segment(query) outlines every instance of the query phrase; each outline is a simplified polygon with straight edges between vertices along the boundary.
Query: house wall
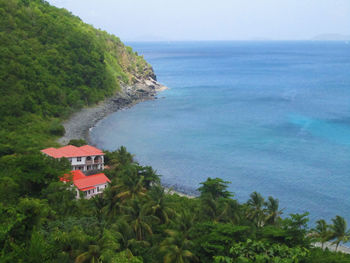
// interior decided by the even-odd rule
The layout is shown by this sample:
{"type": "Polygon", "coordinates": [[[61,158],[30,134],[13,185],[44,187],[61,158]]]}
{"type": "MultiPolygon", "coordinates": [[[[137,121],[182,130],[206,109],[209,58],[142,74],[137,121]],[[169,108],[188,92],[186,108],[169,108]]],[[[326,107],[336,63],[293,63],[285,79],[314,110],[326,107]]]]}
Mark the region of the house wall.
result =
{"type": "MultiPolygon", "coordinates": [[[[96,195],[103,193],[103,192],[107,186],[107,183],[103,184],[97,185],[95,187],[97,188],[86,191],[83,192],[83,197],[86,199],[88,199],[96,195]]],[[[77,192],[77,198],[79,198],[79,191],[77,190],[78,194],[77,192]]]]}
{"type": "Polygon", "coordinates": [[[103,170],[104,168],[104,157],[103,155],[99,155],[98,157],[102,158],[101,159],[101,162],[97,163],[94,163],[94,158],[97,157],[97,156],[88,156],[91,157],[91,160],[87,160],[87,157],[80,157],[81,158],[79,162],[78,159],[79,157],[75,157],[69,158],[67,159],[71,162],[73,170],[77,170],[79,169],[83,171],[92,170],[103,170]]]}

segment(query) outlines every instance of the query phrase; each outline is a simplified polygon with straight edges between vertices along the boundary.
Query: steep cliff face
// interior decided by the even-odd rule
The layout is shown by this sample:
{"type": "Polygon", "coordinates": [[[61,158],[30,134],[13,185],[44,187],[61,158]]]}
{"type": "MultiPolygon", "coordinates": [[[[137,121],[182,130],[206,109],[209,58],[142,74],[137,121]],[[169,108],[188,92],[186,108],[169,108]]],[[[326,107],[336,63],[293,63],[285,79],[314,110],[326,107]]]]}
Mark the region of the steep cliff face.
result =
{"type": "Polygon", "coordinates": [[[86,24],[66,10],[54,7],[42,0],[0,0],[0,139],[0,144],[10,145],[16,148],[26,148],[27,146],[15,146],[28,135],[22,134],[21,130],[25,128],[29,137],[26,141],[30,145],[40,145],[54,134],[58,135],[63,132],[59,125],[59,121],[78,109],[88,105],[93,105],[100,101],[119,93],[130,98],[148,96],[157,88],[156,78],[152,68],[142,57],[137,55],[131,48],[126,46],[115,36],[94,28],[90,25],[86,24]],[[33,141],[33,134],[37,135],[33,141]]]}

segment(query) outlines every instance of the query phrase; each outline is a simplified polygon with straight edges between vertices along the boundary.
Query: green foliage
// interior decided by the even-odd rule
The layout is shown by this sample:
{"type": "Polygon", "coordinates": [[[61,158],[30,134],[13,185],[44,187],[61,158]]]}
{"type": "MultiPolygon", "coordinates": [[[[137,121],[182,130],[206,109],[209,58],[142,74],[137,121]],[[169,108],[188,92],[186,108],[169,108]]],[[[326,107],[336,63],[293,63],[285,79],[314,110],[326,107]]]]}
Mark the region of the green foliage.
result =
{"type": "Polygon", "coordinates": [[[228,257],[219,256],[214,258],[217,263],[243,262],[250,263],[248,262],[267,263],[298,263],[303,258],[308,255],[309,251],[307,249],[298,247],[290,248],[288,246],[281,244],[271,244],[264,242],[260,241],[256,241],[248,239],[246,242],[240,242],[233,245],[230,250],[230,256],[228,257]]]}
{"type": "Polygon", "coordinates": [[[216,199],[223,198],[227,198],[231,196],[233,194],[226,190],[230,182],[226,181],[223,181],[223,180],[219,178],[215,178],[213,179],[209,177],[205,182],[201,183],[202,185],[198,190],[201,194],[201,196],[211,195],[212,198],[218,200],[216,199]]]}
{"type": "Polygon", "coordinates": [[[53,135],[59,136],[63,136],[65,133],[65,129],[62,124],[59,124],[61,123],[57,120],[54,120],[50,125],[49,132],[53,135]]]}
{"type": "Polygon", "coordinates": [[[88,143],[83,139],[73,139],[69,141],[68,145],[71,145],[79,147],[82,146],[86,145],[88,143]]]}
{"type": "Polygon", "coordinates": [[[331,234],[332,239],[336,239],[335,240],[332,244],[336,244],[336,250],[337,250],[340,243],[343,242],[347,242],[350,238],[350,230],[347,230],[347,224],[344,218],[340,216],[337,215],[336,217],[332,219],[333,224],[330,226],[332,230],[332,236],[331,234]]]}
{"type": "Polygon", "coordinates": [[[319,248],[315,248],[315,249],[310,250],[310,254],[299,262],[306,263],[350,263],[350,256],[349,254],[337,253],[332,252],[327,249],[324,251],[325,250],[319,248]]]}

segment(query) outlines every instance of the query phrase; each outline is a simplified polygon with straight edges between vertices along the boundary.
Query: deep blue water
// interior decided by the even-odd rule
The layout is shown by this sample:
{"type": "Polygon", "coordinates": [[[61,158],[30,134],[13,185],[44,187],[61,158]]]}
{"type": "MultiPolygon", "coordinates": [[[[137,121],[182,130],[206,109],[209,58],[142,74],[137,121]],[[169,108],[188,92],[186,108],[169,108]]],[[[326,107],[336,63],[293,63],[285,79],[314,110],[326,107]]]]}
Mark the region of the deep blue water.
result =
{"type": "Polygon", "coordinates": [[[112,150],[124,145],[133,153],[141,164],[151,165],[161,174],[164,183],[180,185],[188,189],[195,189],[208,177],[218,177],[232,182],[230,189],[239,201],[246,201],[252,191],[259,191],[266,197],[270,195],[279,198],[281,207],[286,207],[284,214],[309,211],[311,220],[322,218],[329,219],[338,214],[350,219],[350,44],[333,42],[179,42],[175,43],[129,43],[132,47],[146,58],[153,66],[160,82],[171,88],[159,94],[158,100],[141,103],[130,109],[118,112],[101,121],[91,133],[94,143],[105,149],[112,150]]]}

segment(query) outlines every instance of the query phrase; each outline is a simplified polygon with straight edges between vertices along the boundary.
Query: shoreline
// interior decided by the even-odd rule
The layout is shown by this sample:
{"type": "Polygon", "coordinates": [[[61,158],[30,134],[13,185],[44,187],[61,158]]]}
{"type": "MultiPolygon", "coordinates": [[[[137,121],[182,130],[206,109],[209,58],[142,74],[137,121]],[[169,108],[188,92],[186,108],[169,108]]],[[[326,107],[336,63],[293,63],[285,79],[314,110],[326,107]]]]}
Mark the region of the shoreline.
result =
{"type": "Polygon", "coordinates": [[[90,107],[86,107],[74,113],[66,120],[62,124],[65,129],[65,135],[57,140],[59,143],[64,145],[73,139],[85,139],[90,145],[91,143],[89,132],[99,121],[111,114],[120,110],[132,107],[136,104],[144,101],[157,99],[156,94],[169,88],[150,78],[145,80],[137,82],[136,84],[129,86],[125,85],[121,86],[121,91],[117,92],[111,97],[107,98],[96,105],[90,107]]]}
{"type": "MultiPolygon", "coordinates": [[[[107,98],[96,105],[90,107],[86,107],[74,113],[66,120],[62,124],[66,130],[65,135],[57,140],[59,143],[64,145],[73,139],[84,139],[89,144],[94,145],[91,141],[90,135],[89,133],[91,129],[95,127],[98,122],[109,115],[118,111],[129,108],[141,102],[157,99],[156,95],[169,88],[150,78],[139,82],[131,86],[127,86],[125,85],[121,87],[122,90],[111,97],[107,98]]],[[[163,182],[162,185],[169,194],[177,194],[182,197],[195,198],[196,194],[192,191],[187,191],[176,185],[169,185],[163,182]]]]}

